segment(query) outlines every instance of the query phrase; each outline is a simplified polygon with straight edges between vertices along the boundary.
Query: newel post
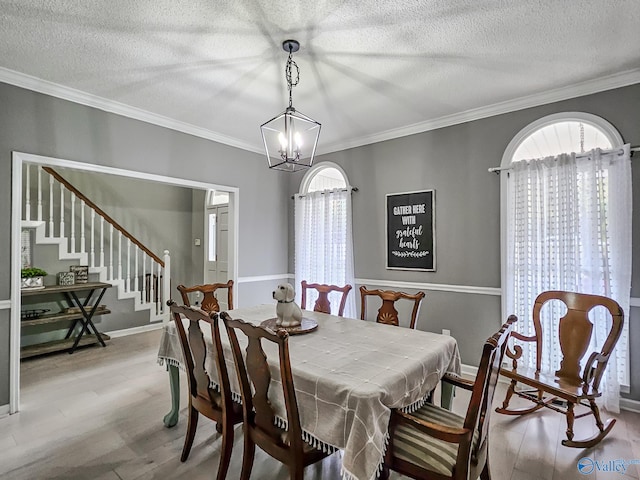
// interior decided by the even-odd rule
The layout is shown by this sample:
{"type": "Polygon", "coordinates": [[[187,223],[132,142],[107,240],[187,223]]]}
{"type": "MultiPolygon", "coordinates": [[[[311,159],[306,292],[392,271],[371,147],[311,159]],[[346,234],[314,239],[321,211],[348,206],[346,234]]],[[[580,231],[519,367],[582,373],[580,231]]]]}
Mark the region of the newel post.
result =
{"type": "Polygon", "coordinates": [[[166,303],[171,297],[171,281],[170,254],[169,250],[164,250],[164,280],[162,283],[163,292],[162,293],[162,312],[163,323],[166,324],[170,321],[170,311],[166,304],[166,303]]]}

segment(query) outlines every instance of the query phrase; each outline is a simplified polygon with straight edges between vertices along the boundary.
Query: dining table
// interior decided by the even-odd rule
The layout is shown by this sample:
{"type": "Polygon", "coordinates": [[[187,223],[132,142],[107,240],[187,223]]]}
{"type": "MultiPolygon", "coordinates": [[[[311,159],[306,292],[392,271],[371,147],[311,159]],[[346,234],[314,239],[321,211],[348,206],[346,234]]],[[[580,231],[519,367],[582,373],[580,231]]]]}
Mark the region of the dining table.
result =
{"type": "MultiPolygon", "coordinates": [[[[411,412],[423,405],[445,374],[460,375],[461,364],[457,342],[453,337],[429,332],[303,310],[303,318],[316,322],[319,327],[308,333],[288,336],[290,361],[304,440],[316,447],[328,451],[342,450],[342,480],[374,480],[379,474],[389,436],[388,427],[392,409],[411,412]]],[[[163,419],[167,427],[177,424],[179,408],[179,369],[183,369],[183,356],[175,323],[171,322],[163,327],[157,362],[168,367],[172,396],[172,409],[163,419]]],[[[263,345],[269,361],[273,386],[269,392],[279,425],[287,425],[277,355],[270,355],[269,349],[276,345],[263,345]]],[[[258,325],[276,317],[276,304],[239,308],[228,311],[229,316],[258,325]]],[[[233,400],[241,401],[240,391],[229,340],[221,320],[220,332],[233,400]]],[[[216,387],[217,376],[214,356],[208,352],[205,362],[213,387],[216,387]]],[[[208,351],[212,353],[211,335],[207,328],[202,328],[208,351]]],[[[246,337],[238,335],[242,348],[246,347],[246,337]]]]}

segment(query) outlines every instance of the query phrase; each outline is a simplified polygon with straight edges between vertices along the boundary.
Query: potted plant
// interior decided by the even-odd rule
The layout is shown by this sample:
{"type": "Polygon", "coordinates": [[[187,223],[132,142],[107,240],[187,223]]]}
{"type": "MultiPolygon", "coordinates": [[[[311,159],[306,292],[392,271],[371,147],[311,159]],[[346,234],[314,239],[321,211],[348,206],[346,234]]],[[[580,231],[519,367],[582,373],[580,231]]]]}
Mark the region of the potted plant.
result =
{"type": "Polygon", "coordinates": [[[42,269],[33,267],[26,268],[21,268],[21,289],[33,289],[44,288],[44,277],[48,273],[42,269]]]}

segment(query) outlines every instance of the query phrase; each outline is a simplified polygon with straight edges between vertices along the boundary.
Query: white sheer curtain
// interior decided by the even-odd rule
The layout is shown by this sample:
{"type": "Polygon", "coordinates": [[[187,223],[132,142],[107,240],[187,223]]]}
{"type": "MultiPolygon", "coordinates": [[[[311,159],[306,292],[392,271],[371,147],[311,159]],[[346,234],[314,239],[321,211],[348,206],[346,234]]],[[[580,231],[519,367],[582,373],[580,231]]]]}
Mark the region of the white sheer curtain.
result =
{"type": "MultiPolygon", "coordinates": [[[[295,196],[295,271],[297,299],[301,298],[300,281],[305,280],[310,283],[321,283],[342,286],[346,284],[354,286],[354,272],[352,224],[351,190],[335,189],[322,192],[313,192],[295,196]]],[[[348,294],[344,317],[355,317],[356,313],[354,290],[348,294]]],[[[314,291],[308,289],[307,308],[311,310],[318,296],[314,291]]],[[[329,297],[333,309],[337,311],[340,301],[340,293],[333,292],[329,297]]]]}
{"type": "MultiPolygon", "coordinates": [[[[632,205],[630,147],[626,146],[605,152],[597,148],[586,154],[563,154],[556,157],[514,162],[508,178],[507,283],[505,290],[508,312],[518,315],[517,330],[526,335],[534,334],[531,316],[534,299],[544,290],[564,290],[603,295],[615,299],[622,307],[626,317],[623,332],[610,361],[601,386],[604,391],[604,407],[611,411],[619,412],[619,383],[629,383],[628,346],[628,320],[631,279],[631,241],[632,205]]],[[[546,335],[543,350],[552,354],[543,359],[542,369],[553,371],[559,368],[561,353],[557,338],[557,320],[567,311],[552,302],[543,308],[542,319],[546,335]]],[[[599,350],[606,336],[608,315],[599,308],[593,310],[590,318],[596,324],[592,342],[599,350]]],[[[523,357],[535,367],[535,349],[525,345],[523,357]]]]}

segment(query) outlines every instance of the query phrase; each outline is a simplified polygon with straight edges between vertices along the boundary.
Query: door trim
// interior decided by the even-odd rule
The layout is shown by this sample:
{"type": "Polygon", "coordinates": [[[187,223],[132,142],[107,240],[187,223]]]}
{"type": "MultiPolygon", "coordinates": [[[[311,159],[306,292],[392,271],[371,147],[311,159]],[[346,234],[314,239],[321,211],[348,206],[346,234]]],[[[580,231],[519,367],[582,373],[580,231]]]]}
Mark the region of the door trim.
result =
{"type": "Polygon", "coordinates": [[[11,263],[10,334],[9,391],[9,413],[19,412],[20,392],[20,309],[21,300],[20,293],[20,238],[22,211],[22,176],[23,164],[28,163],[108,174],[184,187],[201,190],[208,190],[212,189],[229,192],[229,277],[237,281],[238,268],[239,210],[239,188],[230,186],[209,183],[99,165],[14,151],[12,155],[11,263]]]}

